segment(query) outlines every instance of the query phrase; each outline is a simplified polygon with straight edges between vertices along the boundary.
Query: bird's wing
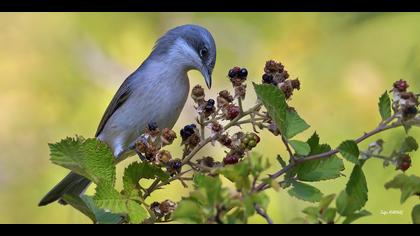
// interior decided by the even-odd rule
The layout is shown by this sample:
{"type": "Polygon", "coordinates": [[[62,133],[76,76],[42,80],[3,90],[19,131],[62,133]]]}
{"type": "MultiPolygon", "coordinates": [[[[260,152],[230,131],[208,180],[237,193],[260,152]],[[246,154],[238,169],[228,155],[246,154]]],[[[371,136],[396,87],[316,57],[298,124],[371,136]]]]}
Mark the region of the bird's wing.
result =
{"type": "Polygon", "coordinates": [[[132,91],[129,85],[130,82],[133,77],[134,73],[133,73],[125,80],[116,93],[108,106],[100,122],[96,132],[95,137],[97,137],[102,131],[103,130],[106,123],[109,119],[119,107],[120,107],[126,102],[130,95],[132,91]]]}

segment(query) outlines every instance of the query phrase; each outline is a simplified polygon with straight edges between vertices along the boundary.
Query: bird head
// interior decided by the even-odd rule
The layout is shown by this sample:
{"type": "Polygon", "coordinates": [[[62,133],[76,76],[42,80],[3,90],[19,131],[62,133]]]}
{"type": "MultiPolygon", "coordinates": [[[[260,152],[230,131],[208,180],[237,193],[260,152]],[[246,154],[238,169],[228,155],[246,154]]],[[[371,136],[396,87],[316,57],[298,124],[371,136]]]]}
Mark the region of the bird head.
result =
{"type": "Polygon", "coordinates": [[[192,70],[196,70],[200,71],[204,78],[208,88],[211,88],[212,80],[212,72],[214,68],[216,60],[216,47],[215,42],[210,32],[206,29],[197,25],[182,25],[170,30],[158,40],[151,55],[156,57],[161,55],[161,58],[170,58],[171,63],[175,63],[180,66],[186,71],[192,70]]]}

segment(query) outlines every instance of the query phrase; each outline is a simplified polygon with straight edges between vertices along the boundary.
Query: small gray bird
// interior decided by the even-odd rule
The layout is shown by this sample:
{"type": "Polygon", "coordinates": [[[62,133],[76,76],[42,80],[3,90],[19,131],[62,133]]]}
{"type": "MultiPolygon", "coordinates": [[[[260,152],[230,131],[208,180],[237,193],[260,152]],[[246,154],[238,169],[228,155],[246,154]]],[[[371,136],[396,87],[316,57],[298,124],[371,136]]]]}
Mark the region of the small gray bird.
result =
{"type": "MultiPolygon", "coordinates": [[[[216,60],[216,46],[213,38],[209,31],[198,25],[183,25],[170,30],[156,42],[154,49],[146,60],[142,63],[140,67],[125,80],[113,98],[100,121],[96,134],[96,138],[109,145],[113,152],[115,157],[123,159],[135,153],[129,148],[142,133],[149,122],[156,122],[159,127],[173,128],[183,108],[189,94],[189,80],[187,72],[191,70],[197,70],[201,72],[209,89],[212,82],[211,76],[216,60]]],[[[75,173],[71,172],[59,183],[40,201],[39,206],[44,206],[61,199],[64,194],[81,195],[90,184],[89,180],[75,173]]]]}

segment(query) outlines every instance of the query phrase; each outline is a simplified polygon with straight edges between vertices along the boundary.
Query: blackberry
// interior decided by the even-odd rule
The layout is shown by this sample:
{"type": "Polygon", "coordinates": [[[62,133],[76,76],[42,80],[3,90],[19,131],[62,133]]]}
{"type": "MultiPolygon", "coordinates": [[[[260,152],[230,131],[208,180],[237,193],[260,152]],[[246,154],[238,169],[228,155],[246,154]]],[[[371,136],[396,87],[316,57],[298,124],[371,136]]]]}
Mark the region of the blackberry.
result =
{"type": "Polygon", "coordinates": [[[239,67],[236,67],[232,68],[230,71],[229,69],[228,76],[228,77],[232,78],[237,77],[241,69],[239,67]]]}
{"type": "Polygon", "coordinates": [[[238,76],[242,78],[246,78],[248,74],[248,72],[246,68],[242,68],[242,70],[241,68],[238,74],[238,76]]]}
{"type": "Polygon", "coordinates": [[[148,123],[148,129],[151,131],[155,131],[158,127],[157,123],[155,122],[152,122],[148,123]]]}
{"type": "Polygon", "coordinates": [[[262,79],[263,83],[268,84],[274,84],[273,76],[269,74],[263,74],[262,79]]]}

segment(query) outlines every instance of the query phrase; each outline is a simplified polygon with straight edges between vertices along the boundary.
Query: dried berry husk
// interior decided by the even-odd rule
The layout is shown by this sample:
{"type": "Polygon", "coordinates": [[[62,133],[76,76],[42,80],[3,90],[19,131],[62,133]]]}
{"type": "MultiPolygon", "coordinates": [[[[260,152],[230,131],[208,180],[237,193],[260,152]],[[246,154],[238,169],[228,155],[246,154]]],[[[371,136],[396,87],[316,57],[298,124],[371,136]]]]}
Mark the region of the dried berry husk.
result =
{"type": "Polygon", "coordinates": [[[204,90],[200,85],[196,85],[192,90],[191,95],[192,99],[197,103],[200,104],[205,101],[205,94],[204,90]]]}
{"type": "Polygon", "coordinates": [[[280,63],[273,60],[270,60],[266,62],[264,69],[265,72],[268,73],[282,72],[284,68],[284,66],[280,63]]]}
{"type": "Polygon", "coordinates": [[[176,133],[172,130],[168,128],[166,128],[162,130],[161,138],[162,142],[162,145],[171,145],[173,142],[177,137],[176,133]]]}
{"type": "Polygon", "coordinates": [[[168,165],[170,161],[172,158],[172,156],[170,152],[166,150],[160,150],[156,155],[155,160],[156,164],[161,165],[168,165]]]}

